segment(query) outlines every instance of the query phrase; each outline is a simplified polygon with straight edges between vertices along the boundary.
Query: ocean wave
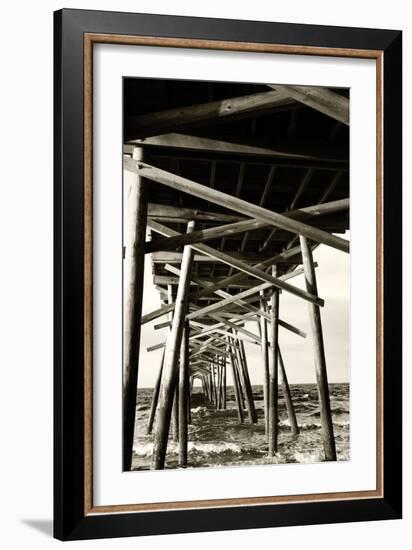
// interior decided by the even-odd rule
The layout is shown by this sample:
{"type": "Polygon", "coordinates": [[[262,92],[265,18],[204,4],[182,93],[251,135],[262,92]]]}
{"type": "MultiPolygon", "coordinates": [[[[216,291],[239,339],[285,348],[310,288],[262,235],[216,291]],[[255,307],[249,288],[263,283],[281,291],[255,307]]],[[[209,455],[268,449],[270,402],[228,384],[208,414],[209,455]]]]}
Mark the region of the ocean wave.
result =
{"type": "MultiPolygon", "coordinates": [[[[244,452],[242,446],[238,444],[230,442],[214,442],[212,443],[188,442],[188,453],[211,455],[236,454],[241,454],[244,452]]],[[[144,443],[142,444],[138,444],[133,450],[134,455],[138,457],[149,457],[152,455],[153,447],[153,443],[144,443]]],[[[174,442],[169,442],[167,450],[168,454],[178,454],[178,445],[174,442]]]]}
{"type": "MultiPolygon", "coordinates": [[[[320,422],[299,422],[298,420],[298,425],[299,429],[305,430],[318,429],[322,427],[322,426],[320,422]]],[[[349,426],[350,422],[349,420],[341,420],[337,421],[333,421],[333,425],[336,427],[344,427],[349,426]]],[[[290,429],[290,423],[289,419],[285,419],[281,421],[280,420],[279,425],[281,427],[289,427],[290,429]]]]}

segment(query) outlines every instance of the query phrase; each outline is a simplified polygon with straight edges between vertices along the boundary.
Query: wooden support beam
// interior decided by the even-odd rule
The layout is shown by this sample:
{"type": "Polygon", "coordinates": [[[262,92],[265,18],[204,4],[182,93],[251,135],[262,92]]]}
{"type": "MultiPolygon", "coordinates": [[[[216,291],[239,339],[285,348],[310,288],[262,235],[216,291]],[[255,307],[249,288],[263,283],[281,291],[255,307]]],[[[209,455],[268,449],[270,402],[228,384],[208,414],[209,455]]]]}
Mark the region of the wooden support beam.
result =
{"type": "MultiPolygon", "coordinates": [[[[236,284],[245,279],[245,274],[242,272],[222,279],[214,284],[213,286],[205,288],[189,295],[189,300],[192,302],[200,297],[208,294],[218,289],[225,288],[232,284],[236,284]]],[[[290,259],[300,252],[300,246],[295,246],[285,251],[259,263],[254,265],[254,267],[260,269],[265,268],[275,263],[290,259]]],[[[168,313],[174,309],[174,305],[167,304],[143,316],[142,315],[141,324],[147,323],[159,317],[168,313]]]]}
{"type": "Polygon", "coordinates": [[[273,85],[270,85],[271,88],[281,91],[297,101],[302,103],[348,126],[349,126],[349,99],[324,87],[310,86],[273,85]]]}
{"type": "Polygon", "coordinates": [[[223,308],[228,305],[233,303],[239,300],[247,297],[253,294],[259,293],[261,290],[265,290],[273,286],[269,283],[264,283],[251,288],[244,291],[240,293],[229,298],[224,299],[218,302],[192,312],[187,315],[187,319],[191,320],[200,317],[202,317],[223,308]]]}
{"type": "Polygon", "coordinates": [[[188,244],[194,244],[204,242],[208,240],[236,235],[245,231],[256,229],[267,226],[267,222],[261,222],[257,220],[251,219],[206,229],[193,232],[193,234],[179,235],[163,239],[159,239],[147,242],[145,249],[145,253],[152,253],[158,251],[174,250],[188,244]]]}
{"type": "MultiPolygon", "coordinates": [[[[234,258],[232,256],[203,244],[197,244],[195,245],[191,245],[191,248],[214,258],[215,259],[232,266],[241,271],[271,284],[272,285],[288,292],[307,301],[314,302],[321,306],[323,305],[323,300],[318,297],[313,297],[308,293],[283,281],[282,279],[273,277],[253,266],[249,266],[243,262],[234,258]]],[[[150,228],[164,235],[171,236],[178,234],[179,233],[157,222],[149,220],[147,223],[150,228]]]]}
{"type": "Polygon", "coordinates": [[[223,393],[222,400],[222,407],[225,411],[226,410],[227,404],[227,388],[226,369],[226,360],[222,365],[222,389],[223,393]]]}
{"type": "MultiPolygon", "coordinates": [[[[177,290],[176,302],[171,331],[169,335],[165,352],[165,357],[163,373],[159,399],[157,419],[155,430],[152,460],[152,469],[164,469],[172,406],[178,368],[178,362],[184,325],[188,302],[190,275],[192,266],[193,250],[189,247],[184,248],[184,254],[181,267],[182,271],[182,275],[180,283],[177,290]]],[[[188,231],[194,230],[194,222],[189,222],[188,227],[188,231]]]]}
{"type": "Polygon", "coordinates": [[[233,388],[235,396],[235,399],[237,407],[238,419],[240,423],[244,423],[244,413],[242,399],[240,392],[239,382],[236,370],[236,366],[234,361],[234,357],[231,353],[229,356],[229,362],[231,369],[232,376],[233,382],[233,388]]]}
{"type": "Polygon", "coordinates": [[[181,344],[179,370],[179,381],[178,388],[179,396],[178,400],[179,406],[178,422],[179,432],[179,467],[187,467],[188,449],[188,416],[187,412],[188,408],[189,380],[189,349],[188,345],[189,331],[189,325],[186,321],[183,331],[181,344]]]}
{"type": "MultiPolygon", "coordinates": [[[[236,353],[245,391],[245,397],[246,403],[249,419],[252,424],[257,422],[257,415],[254,402],[252,388],[249,375],[245,352],[244,351],[243,343],[238,340],[238,348],[236,353]]],[[[234,341],[236,342],[236,337],[234,341]]]]}
{"type": "Polygon", "coordinates": [[[345,151],[340,152],[335,145],[332,149],[326,141],[323,148],[315,147],[310,143],[303,143],[295,145],[289,142],[271,143],[256,140],[253,144],[239,142],[238,136],[231,136],[221,139],[178,133],[168,133],[129,141],[123,150],[126,155],[132,153],[134,146],[160,149],[165,148],[175,150],[201,151],[203,153],[234,155],[240,155],[244,157],[251,156],[251,162],[257,157],[263,157],[291,161],[314,161],[336,163],[343,163],[348,160],[345,151]]]}
{"type": "MultiPolygon", "coordinates": [[[[190,296],[191,301],[198,299],[198,298],[218,289],[227,288],[231,285],[241,283],[245,278],[245,273],[240,272],[215,282],[213,286],[197,291],[190,296]]],[[[254,265],[255,268],[261,269],[266,268],[278,262],[290,259],[300,253],[300,246],[296,246],[259,263],[254,265]]]]}
{"type": "Polygon", "coordinates": [[[142,162],[138,162],[125,156],[124,161],[124,168],[133,172],[138,172],[141,176],[153,181],[155,181],[179,191],[184,192],[213,203],[238,212],[244,212],[247,216],[267,222],[274,226],[299,235],[302,235],[316,242],[322,243],[342,251],[349,253],[349,242],[341,238],[301,222],[271,211],[238,198],[227,194],[217,190],[212,190],[208,187],[152,166],[142,162]]]}
{"type": "MultiPolygon", "coordinates": [[[[200,285],[206,287],[214,285],[212,282],[197,278],[198,277],[192,277],[192,281],[193,281],[200,285]]],[[[173,266],[167,264],[164,266],[165,270],[180,276],[180,270],[179,270],[173,266]]],[[[246,301],[239,299],[235,301],[235,302],[249,311],[253,311],[252,307],[248,305],[246,301]]],[[[216,290],[215,293],[219,296],[225,299],[228,298],[232,298],[232,295],[228,293],[221,290],[216,290]]]]}
{"type": "Polygon", "coordinates": [[[294,210],[299,202],[299,201],[301,197],[305,191],[312,177],[313,173],[313,169],[311,168],[307,170],[306,170],[304,175],[300,183],[296,193],[294,197],[290,206],[290,210],[294,210]]]}
{"type": "Polygon", "coordinates": [[[229,117],[249,114],[293,103],[287,93],[274,90],[229,99],[219,100],[198,104],[130,117],[129,125],[125,130],[126,141],[155,135],[200,123],[205,121],[214,122],[225,120],[229,117]]]}
{"type": "Polygon", "coordinates": [[[291,429],[292,435],[299,435],[299,430],[296,417],[295,409],[294,407],[290,389],[282,355],[278,345],[278,358],[281,376],[281,383],[286,407],[290,425],[291,429]]]}
{"type": "MultiPolygon", "coordinates": [[[[269,358],[268,339],[267,322],[264,316],[261,316],[260,320],[261,342],[262,357],[263,369],[263,385],[264,407],[264,416],[265,432],[268,438],[269,431],[268,426],[268,414],[269,406],[268,408],[269,398],[269,358]]],[[[261,298],[261,309],[264,313],[266,310],[266,303],[262,296],[261,298]]]]}
{"type": "MultiPolygon", "coordinates": [[[[269,411],[268,420],[268,450],[269,456],[274,456],[277,451],[278,443],[278,331],[279,309],[279,293],[277,289],[274,289],[271,296],[271,308],[270,313],[271,317],[270,328],[270,346],[269,355],[270,356],[269,365],[268,407],[269,411]]],[[[276,267],[272,266],[272,275],[276,277],[276,267]]]]}
{"type": "MultiPolygon", "coordinates": [[[[277,168],[277,165],[272,165],[269,170],[269,172],[267,176],[265,185],[260,199],[259,206],[264,207],[266,201],[268,197],[277,168]]],[[[250,234],[248,230],[244,235],[240,247],[240,251],[244,251],[250,234]]]]}
{"type": "MultiPolygon", "coordinates": [[[[309,313],[312,333],[316,374],[320,407],[320,412],[322,428],[325,457],[327,461],[336,461],[336,452],[331,409],[328,384],[326,363],[320,309],[314,305],[309,307],[309,313]]],[[[301,235],[300,242],[305,272],[306,286],[309,292],[317,293],[316,273],[313,267],[313,260],[311,248],[306,238],[301,235]]]]}
{"type": "MultiPolygon", "coordinates": [[[[231,236],[256,229],[268,227],[268,223],[254,219],[250,219],[224,225],[196,231],[191,234],[182,234],[162,239],[158,239],[146,242],[145,249],[145,253],[174,250],[188,244],[195,244],[218,238],[231,236]]],[[[301,220],[341,211],[349,208],[349,198],[336,201],[285,212],[281,215],[288,217],[301,220]]]]}
{"type": "MultiPolygon", "coordinates": [[[[128,195],[127,209],[125,213],[126,219],[124,269],[124,287],[127,291],[124,296],[124,351],[123,400],[123,471],[131,470],[133,447],[136,406],[141,322],[144,276],[144,249],[147,214],[147,206],[146,185],[144,179],[136,172],[134,180],[125,191],[128,195]]],[[[141,160],[142,150],[135,149],[135,160],[141,160]]]]}
{"type": "Polygon", "coordinates": [[[162,357],[154,387],[153,392],[147,427],[146,433],[151,435],[152,431],[155,417],[159,394],[162,375],[164,356],[164,350],[162,356],[162,357]]]}
{"type": "Polygon", "coordinates": [[[190,220],[215,223],[231,223],[248,220],[245,216],[233,215],[221,212],[205,211],[194,209],[162,204],[148,203],[148,217],[156,221],[163,222],[186,223],[190,220]]]}

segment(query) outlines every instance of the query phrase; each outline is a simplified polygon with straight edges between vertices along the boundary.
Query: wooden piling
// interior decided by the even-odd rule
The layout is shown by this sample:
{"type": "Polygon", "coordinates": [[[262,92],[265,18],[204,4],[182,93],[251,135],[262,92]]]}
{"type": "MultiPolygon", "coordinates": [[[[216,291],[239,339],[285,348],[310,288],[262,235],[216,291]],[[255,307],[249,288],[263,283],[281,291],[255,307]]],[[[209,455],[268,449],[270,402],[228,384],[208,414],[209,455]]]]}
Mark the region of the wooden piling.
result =
{"type": "MultiPolygon", "coordinates": [[[[188,424],[192,424],[191,404],[191,386],[189,381],[188,380],[187,389],[187,422],[188,424]]],[[[190,365],[190,358],[189,360],[188,359],[190,365]]]]}
{"type": "Polygon", "coordinates": [[[164,347],[163,349],[162,358],[155,384],[152,397],[151,406],[147,427],[147,434],[152,434],[153,425],[155,417],[159,394],[162,375],[163,366],[164,358],[164,347]]]}
{"type": "MultiPolygon", "coordinates": [[[[141,322],[144,276],[144,252],[146,232],[147,208],[146,186],[143,178],[136,174],[134,180],[128,189],[124,189],[124,195],[128,197],[126,215],[126,230],[124,236],[124,287],[127,291],[124,297],[124,355],[123,398],[123,471],[131,470],[136,409],[138,370],[140,343],[141,322]]],[[[134,160],[143,160],[142,148],[135,148],[133,156],[134,160]]]]}
{"type": "Polygon", "coordinates": [[[243,376],[245,391],[246,402],[250,423],[257,423],[257,415],[254,402],[252,388],[249,375],[244,345],[241,340],[237,339],[236,342],[239,347],[237,353],[239,359],[239,363],[243,376]]]}
{"type": "Polygon", "coordinates": [[[178,442],[179,436],[179,392],[180,374],[178,371],[175,387],[174,395],[173,399],[172,416],[172,436],[174,442],[178,442]]]}
{"type": "Polygon", "coordinates": [[[222,399],[221,390],[221,374],[220,361],[218,358],[216,366],[217,374],[217,402],[216,407],[217,409],[221,409],[221,397],[222,399]]]}
{"type": "MultiPolygon", "coordinates": [[[[184,247],[181,269],[181,274],[177,291],[171,331],[167,340],[163,373],[159,398],[159,402],[156,426],[155,428],[152,465],[152,469],[163,469],[165,464],[166,451],[173,400],[173,394],[175,387],[178,369],[178,362],[183,331],[187,309],[191,270],[193,258],[193,251],[189,246],[184,247]]],[[[194,222],[189,222],[188,227],[188,231],[193,231],[194,227],[194,222]]]]}
{"type": "Polygon", "coordinates": [[[229,360],[231,368],[232,375],[233,381],[233,385],[235,397],[237,408],[239,422],[242,423],[244,422],[244,418],[243,407],[241,401],[239,389],[239,385],[236,372],[236,368],[233,354],[229,352],[229,360]]]}
{"type": "Polygon", "coordinates": [[[189,329],[189,323],[186,321],[182,336],[180,355],[179,372],[178,399],[178,415],[179,447],[179,467],[187,467],[188,441],[188,402],[187,404],[188,396],[189,368],[189,349],[188,345],[189,329]]]}
{"type": "Polygon", "coordinates": [[[297,422],[295,410],[288,381],[283,359],[279,346],[278,347],[278,358],[281,376],[281,384],[290,425],[292,434],[297,435],[299,434],[299,430],[297,422]]]}
{"type": "MultiPolygon", "coordinates": [[[[264,409],[264,416],[265,432],[268,437],[268,397],[269,375],[269,364],[268,341],[268,337],[267,322],[263,314],[260,318],[261,341],[261,345],[263,368],[263,387],[264,409]]],[[[266,312],[266,302],[262,296],[260,303],[262,312],[266,312]]]]}
{"type": "MultiPolygon", "coordinates": [[[[268,406],[269,410],[268,421],[268,448],[269,456],[273,456],[277,452],[278,428],[278,332],[279,310],[279,293],[278,289],[274,288],[271,295],[270,324],[270,347],[268,399],[268,406]]],[[[275,278],[277,274],[275,265],[272,268],[272,274],[275,278]]]]}
{"type": "Polygon", "coordinates": [[[223,409],[226,410],[227,402],[227,392],[226,367],[226,359],[224,359],[224,362],[222,366],[223,372],[223,409]]]}
{"type": "MultiPolygon", "coordinates": [[[[316,374],[319,400],[325,458],[327,461],[336,461],[336,451],[332,419],[328,384],[326,363],[320,310],[318,306],[310,304],[308,308],[312,333],[316,374]]],[[[315,269],[313,263],[313,259],[312,250],[305,237],[300,236],[300,242],[307,290],[317,296],[318,294],[315,269]]]]}

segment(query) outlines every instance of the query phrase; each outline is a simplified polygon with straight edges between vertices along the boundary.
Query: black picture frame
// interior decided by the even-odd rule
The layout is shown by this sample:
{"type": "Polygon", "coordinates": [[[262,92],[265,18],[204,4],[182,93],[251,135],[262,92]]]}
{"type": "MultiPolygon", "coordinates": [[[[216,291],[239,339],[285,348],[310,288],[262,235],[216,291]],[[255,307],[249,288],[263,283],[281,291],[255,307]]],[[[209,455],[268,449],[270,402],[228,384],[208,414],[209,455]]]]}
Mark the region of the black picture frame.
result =
{"type": "Polygon", "coordinates": [[[200,18],[64,9],[54,13],[54,118],[54,290],[55,294],[54,331],[54,537],[66,540],[224,530],[391,519],[400,518],[402,513],[402,395],[401,391],[402,315],[401,296],[402,282],[402,215],[402,35],[401,31],[200,18]],[[383,498],[347,499],[324,502],[304,502],[182,510],[94,514],[85,514],[84,417],[84,170],[84,37],[86,33],[196,39],[328,48],[345,48],[363,50],[379,50],[383,57],[383,238],[384,258],[382,274],[384,319],[383,328],[383,498]]]}

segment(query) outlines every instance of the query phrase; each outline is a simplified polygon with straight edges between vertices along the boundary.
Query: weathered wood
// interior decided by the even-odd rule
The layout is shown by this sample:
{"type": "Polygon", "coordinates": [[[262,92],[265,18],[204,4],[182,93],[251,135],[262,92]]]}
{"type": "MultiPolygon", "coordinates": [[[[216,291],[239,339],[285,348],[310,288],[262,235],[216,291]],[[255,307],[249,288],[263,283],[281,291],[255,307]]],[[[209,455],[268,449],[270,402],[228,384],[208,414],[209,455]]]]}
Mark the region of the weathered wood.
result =
{"type": "MultiPolygon", "coordinates": [[[[192,276],[192,280],[198,284],[205,287],[214,285],[212,284],[214,283],[192,276]]],[[[253,311],[253,308],[246,303],[248,302],[243,300],[239,299],[234,302],[245,308],[249,311],[253,311]]],[[[175,274],[180,276],[180,270],[179,270],[173,266],[166,264],[164,267],[165,269],[175,274]]],[[[224,299],[228,298],[232,298],[232,295],[222,290],[216,290],[215,293],[219,296],[224,298],[224,299]]]]}
{"type": "Polygon", "coordinates": [[[148,203],[148,217],[157,221],[162,222],[187,223],[189,220],[216,223],[232,223],[246,220],[247,218],[243,216],[229,214],[220,212],[208,211],[204,211],[197,209],[185,208],[176,206],[159,204],[152,203],[148,203]]]}
{"type": "Polygon", "coordinates": [[[250,381],[246,359],[244,351],[244,346],[242,349],[242,342],[239,342],[237,351],[236,353],[238,361],[239,367],[243,380],[243,384],[245,392],[245,397],[246,403],[249,419],[251,423],[257,423],[257,415],[254,402],[253,395],[252,387],[250,381]]]}
{"type": "MultiPolygon", "coordinates": [[[[173,397],[172,416],[172,433],[173,441],[177,443],[179,435],[178,416],[179,412],[178,407],[178,383],[176,383],[175,389],[173,397]]],[[[168,285],[167,290],[167,298],[168,304],[174,304],[174,290],[172,285],[168,285]]],[[[169,317],[170,323],[174,322],[173,321],[173,312],[170,312],[169,317]]],[[[177,382],[178,380],[178,373],[177,375],[177,382]]],[[[170,336],[170,330],[169,333],[170,336]]]]}
{"type": "Polygon", "coordinates": [[[221,409],[222,401],[222,393],[221,389],[222,381],[221,364],[220,366],[221,361],[218,358],[216,366],[217,380],[217,409],[221,409]]]}
{"type": "MultiPolygon", "coordinates": [[[[277,165],[272,165],[267,176],[265,185],[260,199],[259,206],[264,207],[266,201],[269,195],[270,189],[277,169],[277,165]]],[[[246,231],[243,237],[242,242],[240,247],[240,251],[244,251],[250,234],[250,232],[246,231]]]]}
{"type": "Polygon", "coordinates": [[[267,222],[274,226],[308,238],[315,241],[332,247],[345,252],[349,253],[349,242],[341,238],[304,223],[271,211],[238,198],[200,184],[144,163],[125,157],[124,162],[125,169],[135,172],[139,172],[141,176],[180,191],[214,203],[229,209],[241,212],[250,217],[267,222]]]}
{"type": "MultiPolygon", "coordinates": [[[[128,195],[126,215],[126,229],[124,236],[125,247],[124,266],[124,288],[128,290],[124,297],[124,348],[123,405],[123,471],[131,470],[135,421],[140,339],[141,326],[140,321],[142,309],[144,274],[144,248],[147,214],[147,206],[146,185],[143,178],[137,173],[135,179],[124,192],[128,195]]],[[[135,160],[141,160],[142,151],[136,148],[135,155],[135,160]]]]}
{"type": "MultiPolygon", "coordinates": [[[[179,410],[178,417],[179,439],[179,467],[187,467],[188,447],[188,413],[189,373],[189,349],[188,345],[189,331],[189,326],[187,321],[184,326],[182,337],[180,354],[179,375],[179,383],[178,390],[179,394],[178,403],[179,410]]],[[[206,389],[203,377],[201,378],[204,385],[206,395],[206,389]]]]}
{"type": "Polygon", "coordinates": [[[163,351],[161,362],[159,368],[158,374],[156,379],[152,397],[151,405],[147,427],[146,434],[152,434],[153,425],[155,417],[159,394],[162,374],[164,357],[164,349],[163,351]]]}
{"type": "Polygon", "coordinates": [[[207,240],[236,235],[245,231],[256,229],[267,226],[267,223],[252,219],[251,219],[201,230],[191,233],[193,234],[180,235],[163,239],[159,239],[147,242],[145,249],[145,253],[152,253],[158,251],[162,251],[173,250],[188,244],[206,242],[207,240]]]}
{"type": "MultiPolygon", "coordinates": [[[[268,424],[268,414],[269,406],[268,408],[269,398],[269,358],[268,339],[267,322],[264,316],[261,316],[260,320],[261,340],[262,357],[263,369],[263,385],[264,407],[264,416],[265,430],[267,437],[269,433],[268,424]]],[[[265,301],[262,296],[261,303],[261,307],[262,311],[266,311],[266,305],[265,301]]]]}
{"type": "Polygon", "coordinates": [[[267,289],[273,286],[269,283],[264,283],[252,288],[244,291],[240,293],[229,298],[224,299],[218,302],[192,312],[187,315],[187,319],[191,320],[200,317],[202,317],[212,312],[217,311],[232,303],[249,296],[257,293],[261,290],[267,289]]]}
{"type": "MultiPolygon", "coordinates": [[[[184,254],[181,267],[182,273],[181,279],[177,291],[176,302],[171,330],[167,342],[162,380],[159,398],[159,403],[154,438],[152,461],[152,469],[164,469],[172,405],[178,369],[178,361],[184,324],[185,315],[188,303],[190,275],[192,265],[193,251],[189,246],[184,249],[184,254]]],[[[189,222],[188,227],[188,231],[194,230],[194,222],[189,222]]]]}
{"type": "Polygon", "coordinates": [[[231,155],[251,156],[251,162],[257,157],[264,157],[292,161],[314,161],[334,163],[341,163],[347,161],[346,153],[335,147],[331,147],[328,141],[315,147],[313,143],[301,142],[296,145],[284,140],[279,143],[274,143],[255,139],[253,144],[239,142],[239,136],[229,136],[221,139],[177,133],[167,133],[140,139],[132,140],[124,147],[124,154],[132,154],[134,146],[154,148],[181,149],[211,153],[220,153],[231,155]]]}
{"type": "MultiPolygon", "coordinates": [[[[278,435],[278,331],[279,309],[279,293],[277,289],[274,289],[271,295],[271,308],[270,313],[271,317],[270,328],[270,340],[269,367],[268,406],[269,410],[268,425],[268,450],[269,456],[274,456],[277,451],[278,435]]],[[[272,268],[272,275],[276,276],[277,273],[275,265],[272,268]]]]}
{"type": "Polygon", "coordinates": [[[310,169],[306,170],[304,175],[300,183],[296,193],[294,197],[290,206],[290,209],[293,210],[295,209],[299,201],[299,200],[305,191],[312,177],[313,173],[313,169],[310,169]]]}
{"type": "Polygon", "coordinates": [[[278,358],[281,376],[281,384],[288,416],[292,434],[297,435],[299,434],[299,430],[296,417],[295,409],[294,407],[290,389],[282,355],[278,345],[278,358]]]}
{"type": "MultiPolygon", "coordinates": [[[[328,383],[326,362],[320,311],[318,307],[312,305],[309,309],[310,322],[312,333],[317,384],[318,390],[322,428],[325,459],[329,461],[336,461],[336,452],[331,410],[328,383]]],[[[306,286],[309,292],[317,293],[317,286],[315,269],[313,267],[313,258],[311,248],[306,238],[301,235],[300,242],[305,272],[306,286]]]]}
{"type": "Polygon", "coordinates": [[[233,386],[235,397],[237,407],[238,419],[240,423],[244,423],[244,417],[243,404],[241,400],[240,390],[239,385],[234,358],[233,354],[229,354],[229,361],[231,369],[232,376],[233,382],[233,386]]]}
{"type": "Polygon", "coordinates": [[[130,117],[129,124],[125,129],[126,141],[155,135],[163,132],[172,131],[186,126],[205,121],[215,122],[235,116],[246,115],[279,106],[287,105],[294,102],[285,92],[275,90],[267,92],[263,92],[235,98],[212,101],[206,103],[198,104],[130,117]]]}
{"type": "Polygon", "coordinates": [[[290,97],[308,106],[349,126],[349,99],[324,87],[308,86],[274,85],[270,85],[271,88],[282,91],[290,97]]]}
{"type": "Polygon", "coordinates": [[[174,394],[173,398],[172,415],[172,437],[174,442],[178,442],[179,438],[179,387],[178,389],[179,381],[179,374],[178,372],[176,381],[174,394]]]}
{"type": "Polygon", "coordinates": [[[223,409],[226,410],[227,404],[227,389],[226,370],[226,360],[222,363],[223,377],[222,385],[223,387],[223,399],[222,406],[223,404],[223,409]]]}
{"type": "MultiPolygon", "coordinates": [[[[191,245],[191,248],[214,258],[234,267],[243,272],[269,283],[298,297],[311,302],[313,301],[321,306],[323,305],[323,300],[318,297],[313,297],[308,293],[283,281],[282,279],[273,277],[253,266],[249,266],[243,262],[225,253],[210,247],[204,244],[191,245]]],[[[172,236],[179,233],[154,221],[148,220],[148,226],[158,232],[165,235],[172,236]]]]}
{"type": "MultiPolygon", "coordinates": [[[[245,273],[240,272],[215,282],[213,286],[196,291],[190,295],[190,300],[193,301],[213,291],[223,288],[228,288],[232,284],[236,284],[245,280],[245,273]]],[[[293,257],[300,252],[300,246],[296,246],[285,251],[259,263],[254,265],[255,268],[262,269],[271,266],[271,265],[293,257]]]]}
{"type": "MultiPolygon", "coordinates": [[[[151,253],[159,251],[167,251],[176,249],[188,244],[195,244],[222,237],[232,236],[244,232],[246,237],[249,231],[269,226],[267,222],[251,219],[223,225],[197,231],[190,234],[181,234],[163,239],[158,239],[146,242],[145,253],[151,253]]],[[[291,210],[283,213],[282,215],[290,218],[302,220],[336,212],[349,208],[349,199],[342,199],[340,200],[304,208],[297,210],[291,210]]],[[[244,249],[245,238],[241,244],[241,253],[244,249]]],[[[303,184],[308,179],[306,175],[303,181],[303,184]]],[[[262,249],[266,248],[264,242],[262,249]]],[[[272,232],[276,231],[276,227],[272,232]]]]}

